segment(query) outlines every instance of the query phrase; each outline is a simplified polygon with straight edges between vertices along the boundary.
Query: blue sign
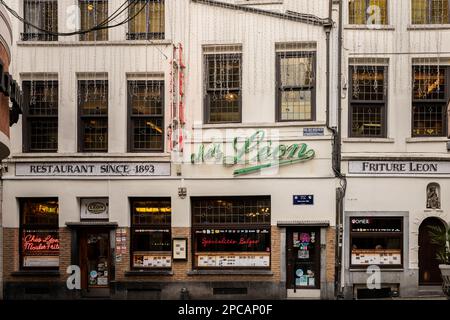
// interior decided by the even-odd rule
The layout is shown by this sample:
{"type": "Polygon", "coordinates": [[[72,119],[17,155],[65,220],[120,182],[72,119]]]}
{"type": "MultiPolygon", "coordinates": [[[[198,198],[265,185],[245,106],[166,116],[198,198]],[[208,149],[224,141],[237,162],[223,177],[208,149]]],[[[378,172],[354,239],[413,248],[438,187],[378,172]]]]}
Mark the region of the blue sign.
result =
{"type": "Polygon", "coordinates": [[[293,198],[293,205],[313,205],[314,203],[314,195],[294,195],[293,198]]]}
{"type": "Polygon", "coordinates": [[[303,128],[303,135],[306,136],[324,136],[324,128],[303,128]]]}

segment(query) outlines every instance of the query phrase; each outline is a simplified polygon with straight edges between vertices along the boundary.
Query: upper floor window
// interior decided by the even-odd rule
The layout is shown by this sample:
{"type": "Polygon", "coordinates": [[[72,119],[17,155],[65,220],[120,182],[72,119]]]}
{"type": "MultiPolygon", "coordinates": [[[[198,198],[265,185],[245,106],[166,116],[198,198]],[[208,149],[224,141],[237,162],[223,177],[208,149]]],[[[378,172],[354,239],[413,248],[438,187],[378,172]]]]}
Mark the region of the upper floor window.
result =
{"type": "Polygon", "coordinates": [[[129,8],[129,31],[126,37],[130,40],[141,40],[160,39],[164,39],[165,29],[165,5],[164,0],[139,0],[135,1],[131,1],[129,8]]]}
{"type": "MultiPolygon", "coordinates": [[[[80,11],[81,17],[81,30],[87,30],[92,28],[107,20],[108,14],[108,0],[79,0],[80,11]]],[[[81,41],[104,41],[108,40],[108,29],[102,29],[79,35],[81,41]]]]}
{"type": "Polygon", "coordinates": [[[412,6],[412,24],[446,24],[450,23],[450,0],[412,0],[411,4],[412,6]]]}
{"type": "Polygon", "coordinates": [[[108,85],[107,80],[79,80],[78,85],[79,124],[79,152],[108,152],[108,85]]]}
{"type": "Polygon", "coordinates": [[[160,152],[164,151],[164,81],[160,80],[130,80],[128,83],[128,105],[129,123],[128,128],[129,132],[128,137],[129,137],[128,148],[130,152],[160,152]]]}
{"type": "Polygon", "coordinates": [[[39,28],[38,29],[28,24],[24,24],[24,32],[22,35],[22,40],[27,41],[58,41],[58,35],[50,34],[44,31],[58,32],[58,19],[57,0],[24,0],[24,19],[39,28]]]}
{"type": "Polygon", "coordinates": [[[447,102],[449,98],[449,84],[450,69],[448,66],[424,65],[414,65],[413,70],[412,125],[412,136],[416,137],[425,136],[446,136],[447,130],[447,102]]]}
{"type": "Polygon", "coordinates": [[[25,94],[29,100],[29,105],[28,109],[24,110],[23,119],[23,152],[56,152],[58,148],[58,81],[23,81],[23,89],[25,94]]]}
{"type": "Polygon", "coordinates": [[[315,73],[315,52],[277,52],[277,121],[299,121],[314,120],[315,98],[315,84],[316,80],[315,73]]]}
{"type": "Polygon", "coordinates": [[[205,68],[206,72],[205,79],[205,123],[229,123],[241,121],[241,110],[242,98],[241,94],[242,86],[242,57],[241,53],[234,52],[224,53],[214,53],[214,51],[205,53],[205,68]]]}
{"type": "Polygon", "coordinates": [[[363,25],[367,24],[370,25],[387,25],[387,0],[349,0],[349,24],[363,25]]]}
{"type": "Polygon", "coordinates": [[[349,137],[386,137],[387,133],[386,123],[387,95],[388,82],[387,81],[387,66],[382,66],[352,65],[350,68],[350,79],[349,116],[349,137]]]}

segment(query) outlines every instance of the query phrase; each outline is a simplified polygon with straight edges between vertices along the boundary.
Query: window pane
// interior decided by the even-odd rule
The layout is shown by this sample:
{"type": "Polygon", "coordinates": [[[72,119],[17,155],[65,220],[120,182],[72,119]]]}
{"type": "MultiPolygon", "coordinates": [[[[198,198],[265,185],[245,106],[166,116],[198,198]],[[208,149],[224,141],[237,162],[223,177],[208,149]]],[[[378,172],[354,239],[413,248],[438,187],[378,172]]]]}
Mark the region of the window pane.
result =
{"type": "Polygon", "coordinates": [[[367,106],[369,105],[352,105],[352,136],[381,137],[384,135],[383,128],[383,106],[377,105],[367,106]]]}
{"type": "Polygon", "coordinates": [[[384,67],[372,66],[351,66],[352,74],[352,100],[377,101],[384,101],[387,88],[387,84],[385,81],[385,71],[384,67]]]}
{"type": "Polygon", "coordinates": [[[102,152],[107,151],[108,147],[108,120],[103,118],[84,118],[82,121],[83,148],[83,151],[95,151],[102,152]]]}
{"type": "Polygon", "coordinates": [[[428,6],[427,5],[427,1],[429,0],[412,0],[412,23],[415,24],[426,24],[427,22],[427,15],[428,17],[427,10],[428,6]]]}
{"type": "Polygon", "coordinates": [[[386,25],[387,23],[387,0],[370,0],[369,3],[369,8],[368,16],[374,15],[374,19],[372,19],[372,24],[386,25]]]}
{"type": "Polygon", "coordinates": [[[281,93],[281,120],[312,120],[312,112],[311,91],[299,90],[291,90],[289,91],[285,91],[281,93]]]}
{"type": "Polygon", "coordinates": [[[239,91],[219,92],[213,91],[208,94],[208,104],[210,108],[209,113],[209,122],[219,123],[220,122],[240,122],[240,101],[241,97],[239,91]]]}
{"type": "Polygon", "coordinates": [[[440,68],[436,66],[428,66],[425,65],[421,66],[413,66],[414,78],[414,88],[413,88],[415,100],[446,100],[446,91],[447,85],[446,80],[446,76],[447,68],[440,68]]]}
{"type": "Polygon", "coordinates": [[[365,24],[366,22],[366,11],[367,9],[366,4],[366,0],[349,0],[349,23],[352,24],[365,24]]]}
{"type": "Polygon", "coordinates": [[[207,89],[218,89],[222,90],[241,89],[241,54],[216,54],[214,55],[207,55],[207,89]]]}
{"type": "Polygon", "coordinates": [[[56,151],[58,147],[58,119],[29,119],[29,133],[30,145],[29,147],[30,151],[56,151]]]}
{"type": "Polygon", "coordinates": [[[132,128],[133,146],[134,150],[138,150],[161,151],[163,148],[163,125],[162,118],[132,118],[132,128]]]}
{"type": "Polygon", "coordinates": [[[28,82],[28,81],[23,83],[30,88],[30,102],[28,114],[35,116],[42,116],[46,115],[51,116],[58,116],[58,81],[34,81],[28,82]]]}
{"type": "Polygon", "coordinates": [[[300,53],[290,53],[289,56],[280,55],[280,70],[281,86],[313,86],[315,82],[315,78],[313,64],[313,58],[308,55],[310,54],[300,53]]]}
{"type": "Polygon", "coordinates": [[[433,24],[444,24],[449,23],[449,4],[448,0],[430,0],[431,10],[431,19],[430,23],[433,24]]]}
{"type": "Polygon", "coordinates": [[[27,225],[50,225],[56,228],[58,227],[58,213],[59,215],[58,200],[31,200],[26,199],[21,200],[22,219],[22,224],[27,225]]]}
{"type": "Polygon", "coordinates": [[[171,234],[170,229],[135,229],[132,237],[133,239],[133,251],[137,251],[141,252],[146,251],[171,251],[171,234]]]}
{"type": "Polygon", "coordinates": [[[165,16],[164,0],[154,0],[146,1],[140,0],[142,1],[134,1],[129,8],[129,18],[135,17],[129,22],[129,30],[128,39],[163,39],[165,30],[165,16]]]}
{"type": "Polygon", "coordinates": [[[134,17],[130,22],[130,32],[133,33],[146,33],[147,31],[147,18],[146,14],[147,14],[146,2],[144,1],[138,2],[140,1],[135,1],[135,3],[130,5],[129,10],[129,14],[130,18],[134,17]]]}
{"type": "MultiPolygon", "coordinates": [[[[39,1],[33,0],[24,0],[24,18],[32,24],[38,26],[39,28],[53,32],[57,32],[58,17],[57,6],[57,0],[43,0],[39,1]]],[[[51,41],[57,40],[57,35],[50,35],[33,27],[25,23],[24,28],[25,33],[22,40],[28,40],[51,41]]]]}
{"type": "Polygon", "coordinates": [[[413,105],[413,136],[445,136],[445,130],[444,132],[445,124],[445,104],[428,103],[426,104],[417,104],[413,105]]]}
{"type": "Polygon", "coordinates": [[[78,83],[79,92],[78,93],[78,99],[80,108],[80,112],[82,116],[93,115],[99,115],[108,116],[108,84],[106,80],[93,81],[91,80],[80,80],[78,83]]]}
{"type": "Polygon", "coordinates": [[[162,225],[171,223],[171,203],[170,199],[159,199],[155,200],[149,199],[143,200],[132,200],[131,205],[132,209],[132,221],[133,225],[162,225]]]}
{"type": "Polygon", "coordinates": [[[132,107],[131,111],[133,115],[163,115],[163,105],[164,83],[163,81],[129,81],[129,91],[132,107]]]}
{"type": "MultiPolygon", "coordinates": [[[[98,25],[106,20],[108,16],[108,2],[101,0],[80,0],[81,26],[81,30],[87,30],[92,28],[98,25]]],[[[80,41],[104,41],[108,39],[108,29],[101,29],[103,30],[92,31],[88,33],[80,35],[80,41]]]]}

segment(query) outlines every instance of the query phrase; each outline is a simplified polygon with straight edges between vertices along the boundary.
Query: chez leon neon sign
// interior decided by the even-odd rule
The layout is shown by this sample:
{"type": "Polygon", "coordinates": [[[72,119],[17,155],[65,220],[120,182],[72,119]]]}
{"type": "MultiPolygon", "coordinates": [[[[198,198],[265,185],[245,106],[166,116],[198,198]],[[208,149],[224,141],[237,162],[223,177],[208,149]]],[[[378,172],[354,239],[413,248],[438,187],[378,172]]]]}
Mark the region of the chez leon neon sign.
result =
{"type": "Polygon", "coordinates": [[[191,154],[191,164],[202,163],[211,160],[216,160],[227,166],[233,166],[239,164],[243,164],[247,166],[233,171],[234,176],[244,175],[256,172],[266,168],[284,166],[307,161],[313,159],[315,155],[315,151],[309,148],[307,144],[303,143],[296,143],[288,145],[282,144],[273,145],[271,141],[264,143],[265,133],[263,130],[258,130],[253,134],[244,140],[241,144],[238,137],[234,138],[232,144],[233,152],[233,156],[226,156],[222,150],[222,143],[212,143],[206,147],[202,144],[196,153],[191,154]],[[253,153],[253,157],[249,156],[253,153]]]}
{"type": "Polygon", "coordinates": [[[51,235],[47,235],[43,237],[32,234],[24,236],[23,241],[23,247],[25,251],[39,252],[40,251],[56,251],[60,249],[59,243],[59,239],[58,239],[51,235]]]}
{"type": "Polygon", "coordinates": [[[239,239],[239,241],[234,239],[228,239],[224,237],[225,238],[219,239],[212,239],[202,238],[202,246],[205,248],[211,245],[237,245],[235,244],[241,245],[245,245],[249,247],[259,244],[260,240],[256,239],[242,238],[239,239]]]}

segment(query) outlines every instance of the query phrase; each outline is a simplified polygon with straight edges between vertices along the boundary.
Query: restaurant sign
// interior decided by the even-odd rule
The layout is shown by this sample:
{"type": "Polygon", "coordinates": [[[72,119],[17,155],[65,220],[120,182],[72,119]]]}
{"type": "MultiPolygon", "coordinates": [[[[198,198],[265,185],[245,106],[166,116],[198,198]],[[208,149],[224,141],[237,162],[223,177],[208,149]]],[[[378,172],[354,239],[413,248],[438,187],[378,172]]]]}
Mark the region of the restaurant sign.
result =
{"type": "Polygon", "coordinates": [[[74,163],[16,163],[16,176],[124,176],[170,176],[170,163],[166,162],[109,162],[80,162],[74,163]]]}
{"type": "Polygon", "coordinates": [[[81,210],[80,219],[108,219],[109,215],[108,208],[108,198],[81,198],[81,210]]]}
{"type": "Polygon", "coordinates": [[[450,174],[450,161],[349,161],[348,168],[348,172],[351,174],[450,174]]]}
{"type": "Polygon", "coordinates": [[[244,168],[235,169],[233,172],[234,176],[245,175],[260,171],[264,169],[283,166],[307,161],[313,159],[316,152],[305,143],[295,143],[287,145],[270,141],[266,141],[264,130],[258,130],[253,134],[242,141],[238,137],[234,137],[231,144],[231,150],[225,150],[222,143],[212,143],[207,146],[201,145],[196,153],[191,153],[191,164],[203,163],[212,161],[216,163],[220,163],[226,166],[244,165],[244,168]]]}

